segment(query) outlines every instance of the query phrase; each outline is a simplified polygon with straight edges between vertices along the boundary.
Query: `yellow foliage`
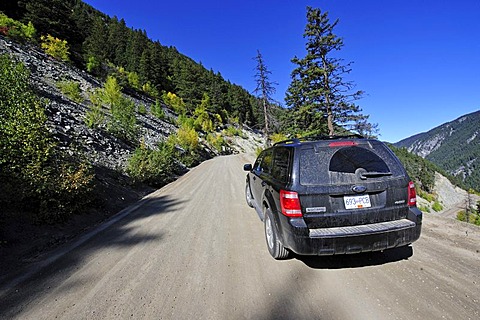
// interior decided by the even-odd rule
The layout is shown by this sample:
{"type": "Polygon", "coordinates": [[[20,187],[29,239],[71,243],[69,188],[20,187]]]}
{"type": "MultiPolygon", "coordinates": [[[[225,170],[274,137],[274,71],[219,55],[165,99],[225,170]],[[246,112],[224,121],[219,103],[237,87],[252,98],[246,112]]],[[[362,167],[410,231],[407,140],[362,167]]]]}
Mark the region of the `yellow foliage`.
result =
{"type": "Polygon", "coordinates": [[[69,47],[66,40],[62,40],[58,38],[52,36],[49,34],[46,36],[41,36],[41,42],[42,40],[41,46],[47,54],[57,59],[65,61],[69,61],[69,47]]]}
{"type": "Polygon", "coordinates": [[[186,150],[196,150],[198,147],[199,142],[198,141],[198,135],[194,128],[190,128],[180,127],[178,130],[177,134],[178,140],[179,145],[186,150]]]}

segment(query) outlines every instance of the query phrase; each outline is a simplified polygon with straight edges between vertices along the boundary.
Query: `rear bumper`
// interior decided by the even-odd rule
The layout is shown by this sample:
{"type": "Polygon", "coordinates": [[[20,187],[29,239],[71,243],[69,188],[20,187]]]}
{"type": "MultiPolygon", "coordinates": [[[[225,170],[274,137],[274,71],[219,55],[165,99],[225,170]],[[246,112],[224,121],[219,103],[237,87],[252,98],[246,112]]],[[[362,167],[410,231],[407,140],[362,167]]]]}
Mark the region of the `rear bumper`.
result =
{"type": "Polygon", "coordinates": [[[347,254],[383,250],[407,245],[415,241],[420,237],[422,221],[422,212],[415,207],[410,209],[409,216],[405,219],[364,225],[356,226],[328,228],[314,229],[308,229],[302,219],[290,219],[287,226],[283,230],[283,243],[285,247],[298,254],[305,255],[324,255],[347,254]]]}

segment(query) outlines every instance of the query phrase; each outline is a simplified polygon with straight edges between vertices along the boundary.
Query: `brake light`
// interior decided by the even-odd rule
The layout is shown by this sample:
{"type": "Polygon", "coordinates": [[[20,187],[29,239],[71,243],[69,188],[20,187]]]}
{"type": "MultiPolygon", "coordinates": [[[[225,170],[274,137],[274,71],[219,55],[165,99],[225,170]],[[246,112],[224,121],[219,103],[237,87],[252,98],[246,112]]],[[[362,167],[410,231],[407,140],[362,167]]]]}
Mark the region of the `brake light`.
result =
{"type": "Polygon", "coordinates": [[[280,202],[281,206],[282,214],[288,217],[301,217],[302,215],[301,207],[297,192],[288,191],[282,190],[280,190],[280,202]]]}
{"type": "Polygon", "coordinates": [[[416,206],[416,192],[414,183],[411,180],[408,185],[408,206],[416,206]]]}
{"type": "Polygon", "coordinates": [[[336,142],[332,142],[327,146],[332,147],[341,147],[350,146],[354,146],[358,145],[358,143],[353,141],[334,141],[336,142]]]}

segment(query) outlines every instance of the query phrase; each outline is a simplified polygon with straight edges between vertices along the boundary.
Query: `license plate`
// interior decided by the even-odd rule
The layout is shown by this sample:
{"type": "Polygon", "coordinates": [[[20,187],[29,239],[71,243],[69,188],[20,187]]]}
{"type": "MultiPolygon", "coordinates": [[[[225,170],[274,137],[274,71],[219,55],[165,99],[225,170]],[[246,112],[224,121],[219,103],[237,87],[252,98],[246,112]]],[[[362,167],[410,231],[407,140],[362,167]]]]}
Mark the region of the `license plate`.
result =
{"type": "Polygon", "coordinates": [[[345,196],[344,198],[345,208],[348,209],[353,209],[366,208],[371,207],[371,205],[369,195],[360,195],[356,196],[345,196]]]}

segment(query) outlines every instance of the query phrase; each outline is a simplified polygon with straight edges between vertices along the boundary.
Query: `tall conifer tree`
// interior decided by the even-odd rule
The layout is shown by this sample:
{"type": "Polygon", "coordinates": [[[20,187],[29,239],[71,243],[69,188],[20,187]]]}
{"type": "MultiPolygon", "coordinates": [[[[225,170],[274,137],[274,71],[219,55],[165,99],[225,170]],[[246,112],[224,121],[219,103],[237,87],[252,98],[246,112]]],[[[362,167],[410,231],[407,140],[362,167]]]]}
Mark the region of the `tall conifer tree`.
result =
{"type": "Polygon", "coordinates": [[[338,19],[331,23],[327,13],[315,8],[307,7],[307,23],[303,37],[307,40],[305,46],[307,53],[305,57],[301,59],[295,56],[291,61],[298,66],[292,72],[292,81],[287,91],[286,98],[287,105],[293,108],[294,124],[294,130],[313,133],[335,135],[335,126],[349,126],[353,128],[358,121],[365,121],[368,117],[360,114],[361,109],[352,102],[359,99],[363,93],[362,91],[351,92],[354,87],[353,83],[345,80],[344,76],[351,71],[350,63],[344,64],[343,60],[333,56],[334,52],[340,50],[343,46],[343,40],[333,33],[333,29],[338,24],[338,19]]]}

